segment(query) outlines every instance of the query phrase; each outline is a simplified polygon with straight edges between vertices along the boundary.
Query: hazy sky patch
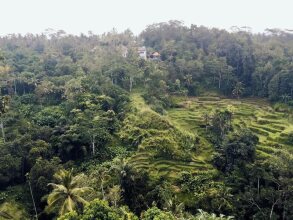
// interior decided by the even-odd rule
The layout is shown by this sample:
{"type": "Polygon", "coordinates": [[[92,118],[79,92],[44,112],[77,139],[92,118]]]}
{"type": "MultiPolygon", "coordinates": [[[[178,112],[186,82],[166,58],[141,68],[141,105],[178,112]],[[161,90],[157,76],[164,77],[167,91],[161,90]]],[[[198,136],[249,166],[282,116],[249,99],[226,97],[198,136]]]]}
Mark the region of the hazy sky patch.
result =
{"type": "Polygon", "coordinates": [[[136,34],[142,31],[149,24],[171,20],[179,20],[184,21],[186,25],[194,24],[228,29],[232,26],[248,26],[252,28],[253,32],[261,32],[267,28],[272,28],[293,29],[293,0],[183,0],[77,0],[0,0],[0,35],[5,35],[11,33],[42,33],[46,28],[61,29],[72,34],[86,33],[90,30],[95,33],[99,34],[109,31],[113,28],[122,31],[129,28],[136,34]]]}

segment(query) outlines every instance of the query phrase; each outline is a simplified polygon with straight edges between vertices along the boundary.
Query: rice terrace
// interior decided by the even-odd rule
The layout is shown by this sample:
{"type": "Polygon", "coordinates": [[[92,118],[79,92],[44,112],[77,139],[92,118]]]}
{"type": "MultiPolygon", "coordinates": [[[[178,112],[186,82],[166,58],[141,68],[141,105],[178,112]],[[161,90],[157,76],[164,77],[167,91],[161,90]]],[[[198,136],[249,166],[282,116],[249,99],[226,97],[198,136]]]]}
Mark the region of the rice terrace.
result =
{"type": "MultiPolygon", "coordinates": [[[[174,97],[177,106],[168,110],[165,116],[161,116],[151,110],[144,102],[140,94],[132,94],[132,102],[134,106],[139,111],[147,111],[161,118],[169,125],[171,129],[176,129],[191,136],[201,136],[200,143],[190,159],[190,161],[183,161],[159,159],[152,159],[151,153],[147,150],[140,150],[130,158],[130,162],[135,165],[138,169],[149,169],[153,174],[158,176],[165,175],[176,178],[176,173],[183,171],[189,170],[193,172],[201,172],[213,170],[210,163],[212,152],[211,143],[202,136],[206,127],[203,114],[207,112],[212,114],[214,109],[224,109],[231,108],[233,112],[233,123],[235,127],[249,127],[259,138],[259,143],[257,147],[257,157],[262,158],[274,157],[275,153],[284,149],[293,150],[291,146],[286,141],[290,133],[293,132],[293,119],[291,115],[286,112],[278,111],[274,110],[272,106],[266,101],[262,99],[243,99],[239,100],[222,98],[215,96],[209,96],[193,98],[179,97],[174,97]]],[[[142,113],[142,117],[148,114],[142,113]]]]}
{"type": "Polygon", "coordinates": [[[110,0],[104,1],[10,0],[1,2],[0,27],[0,220],[12,219],[17,220],[293,220],[293,27],[292,0],[266,1],[245,0],[163,1],[148,0],[144,2],[110,0]]]}

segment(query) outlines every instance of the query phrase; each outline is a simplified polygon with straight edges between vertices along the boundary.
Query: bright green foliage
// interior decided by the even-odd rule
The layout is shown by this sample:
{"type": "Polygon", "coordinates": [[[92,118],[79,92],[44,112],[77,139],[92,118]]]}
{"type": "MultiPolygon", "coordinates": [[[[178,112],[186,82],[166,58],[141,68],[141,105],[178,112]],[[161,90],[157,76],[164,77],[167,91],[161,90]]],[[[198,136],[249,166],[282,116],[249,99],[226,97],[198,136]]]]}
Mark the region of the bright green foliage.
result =
{"type": "Polygon", "coordinates": [[[61,124],[64,123],[65,117],[63,112],[61,108],[56,106],[52,107],[47,107],[42,110],[36,114],[33,118],[33,119],[38,125],[43,126],[48,126],[53,127],[61,124]]]}
{"type": "Polygon", "coordinates": [[[58,220],[94,220],[92,219],[101,220],[138,220],[137,216],[130,212],[127,207],[114,208],[110,207],[106,201],[95,199],[89,203],[81,214],[77,214],[74,210],[58,218],[58,220]]]}
{"type": "Polygon", "coordinates": [[[3,220],[9,219],[18,220],[26,220],[30,219],[28,213],[26,213],[25,209],[19,203],[15,201],[8,201],[10,202],[5,202],[0,205],[0,219],[3,220]]]}
{"type": "Polygon", "coordinates": [[[106,201],[102,201],[102,200],[97,199],[93,201],[87,206],[86,207],[81,217],[82,220],[90,220],[94,219],[105,220],[120,220],[124,219],[122,217],[118,215],[117,211],[111,208],[106,201]]]}
{"type": "Polygon", "coordinates": [[[123,207],[119,207],[119,209],[117,211],[118,215],[123,217],[121,218],[124,220],[137,220],[139,219],[135,214],[131,212],[127,206],[121,206],[123,207]]]}
{"type": "Polygon", "coordinates": [[[102,220],[120,220],[124,219],[120,216],[119,216],[117,211],[111,208],[106,201],[98,200],[100,199],[95,199],[90,203],[86,206],[82,214],[78,215],[77,216],[76,212],[71,212],[59,218],[59,220],[76,220],[74,219],[87,220],[97,219],[102,220]]]}
{"type": "Polygon", "coordinates": [[[156,207],[152,207],[142,214],[142,220],[175,220],[176,218],[170,212],[166,212],[161,210],[156,207]]]}
{"type": "Polygon", "coordinates": [[[58,220],[80,220],[80,218],[78,214],[76,213],[78,212],[72,211],[70,212],[69,212],[59,217],[58,220]]]}

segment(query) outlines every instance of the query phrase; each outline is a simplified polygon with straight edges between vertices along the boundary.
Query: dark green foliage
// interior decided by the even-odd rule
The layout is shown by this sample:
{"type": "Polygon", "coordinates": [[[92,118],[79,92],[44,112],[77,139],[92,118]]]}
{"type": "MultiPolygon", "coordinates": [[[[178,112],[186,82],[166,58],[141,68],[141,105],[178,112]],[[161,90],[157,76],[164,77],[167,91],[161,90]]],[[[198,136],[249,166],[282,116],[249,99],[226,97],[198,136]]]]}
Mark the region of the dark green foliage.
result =
{"type": "Polygon", "coordinates": [[[49,183],[53,182],[54,178],[53,177],[56,172],[60,169],[62,168],[61,162],[59,158],[55,157],[50,160],[48,160],[40,158],[37,159],[34,165],[31,169],[29,174],[32,187],[37,205],[40,210],[44,208],[46,204],[46,201],[42,200],[42,197],[50,192],[50,188],[48,186],[49,183]]]}
{"type": "MultiPolygon", "coordinates": [[[[188,27],[177,21],[170,21],[151,25],[141,33],[141,37],[144,39],[145,45],[159,51],[162,59],[167,66],[169,74],[168,75],[167,86],[172,84],[178,79],[188,91],[188,95],[197,95],[201,87],[207,87],[210,89],[216,89],[226,95],[233,95],[238,98],[240,94],[247,95],[255,95],[269,97],[274,100],[282,100],[281,96],[286,95],[292,96],[292,74],[291,72],[292,64],[290,48],[292,49],[292,34],[282,32],[278,35],[264,36],[266,35],[253,35],[243,31],[231,34],[223,30],[214,29],[210,30],[201,26],[199,27],[194,25],[188,27]]],[[[170,85],[170,89],[175,88],[170,85]]]]}
{"type": "Polygon", "coordinates": [[[286,141],[287,144],[293,146],[293,132],[291,132],[288,136],[287,140],[286,141]]]}
{"type": "Polygon", "coordinates": [[[13,182],[19,178],[20,178],[20,174],[21,158],[12,156],[13,155],[9,154],[3,153],[5,154],[1,154],[0,161],[1,159],[0,174],[0,182],[1,187],[5,187],[9,184],[13,184],[13,182]]]}
{"type": "Polygon", "coordinates": [[[211,125],[210,127],[213,133],[216,137],[216,142],[220,141],[224,139],[226,134],[232,129],[231,123],[232,121],[232,114],[230,111],[226,110],[222,111],[218,110],[216,110],[211,117],[210,122],[211,120],[211,125]]]}
{"type": "Polygon", "coordinates": [[[122,189],[122,196],[125,203],[130,209],[130,210],[139,215],[142,211],[147,209],[148,205],[149,205],[147,199],[147,194],[150,190],[149,185],[148,187],[149,178],[147,173],[145,172],[136,172],[135,170],[127,168],[125,171],[125,175],[122,176],[120,180],[120,184],[122,189]]]}
{"type": "Polygon", "coordinates": [[[181,184],[182,190],[189,194],[192,199],[188,198],[188,202],[186,202],[186,205],[192,207],[198,207],[203,208],[208,211],[213,211],[219,213],[230,213],[233,209],[233,197],[231,189],[221,182],[216,181],[218,175],[212,174],[214,173],[208,174],[196,175],[192,175],[192,173],[186,172],[182,172],[179,182],[181,184]]]}
{"type": "Polygon", "coordinates": [[[215,165],[221,170],[225,172],[229,172],[237,167],[242,167],[249,163],[254,161],[255,157],[255,152],[256,146],[258,142],[258,137],[248,130],[241,130],[234,132],[226,137],[221,145],[216,148],[217,152],[214,156],[213,160],[215,165]]]}
{"type": "Polygon", "coordinates": [[[293,214],[292,211],[292,155],[285,152],[279,152],[279,158],[273,158],[266,160],[263,162],[257,162],[246,168],[245,172],[241,171],[233,174],[233,179],[228,177],[226,184],[230,184],[234,185],[236,199],[234,201],[235,207],[237,208],[237,212],[240,217],[239,219],[246,219],[254,216],[258,219],[277,219],[282,218],[287,219],[291,219],[293,214]]]}
{"type": "Polygon", "coordinates": [[[268,86],[269,92],[269,98],[272,100],[280,100],[286,103],[291,100],[292,100],[293,90],[293,72],[288,70],[289,71],[282,71],[274,76],[270,82],[268,86]]]}

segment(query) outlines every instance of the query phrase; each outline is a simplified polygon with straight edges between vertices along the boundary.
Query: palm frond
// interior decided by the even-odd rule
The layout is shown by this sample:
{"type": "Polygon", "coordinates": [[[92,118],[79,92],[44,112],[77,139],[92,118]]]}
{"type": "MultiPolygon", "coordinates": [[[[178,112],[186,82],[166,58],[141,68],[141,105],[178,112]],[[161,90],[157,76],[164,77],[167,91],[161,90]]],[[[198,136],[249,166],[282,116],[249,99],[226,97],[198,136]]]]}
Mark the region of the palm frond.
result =
{"type": "Polygon", "coordinates": [[[59,214],[62,215],[66,213],[74,210],[79,203],[82,205],[87,204],[87,201],[82,198],[82,194],[93,189],[89,187],[79,187],[81,180],[85,178],[85,175],[81,174],[77,176],[73,176],[73,169],[69,170],[71,171],[61,170],[54,175],[54,176],[58,183],[49,183],[48,186],[51,186],[54,190],[48,195],[47,200],[48,206],[46,207],[46,211],[49,212],[61,205],[59,210],[59,214]]]}
{"type": "Polygon", "coordinates": [[[64,185],[60,184],[49,183],[48,186],[52,186],[55,192],[56,191],[63,192],[67,192],[68,190],[64,185]]]}
{"type": "Polygon", "coordinates": [[[13,219],[13,216],[12,216],[8,213],[4,211],[0,211],[0,218],[9,219],[13,219]]]}
{"type": "Polygon", "coordinates": [[[86,192],[93,190],[93,188],[89,187],[82,187],[78,188],[75,188],[71,190],[71,194],[75,195],[79,195],[86,192]]]}

